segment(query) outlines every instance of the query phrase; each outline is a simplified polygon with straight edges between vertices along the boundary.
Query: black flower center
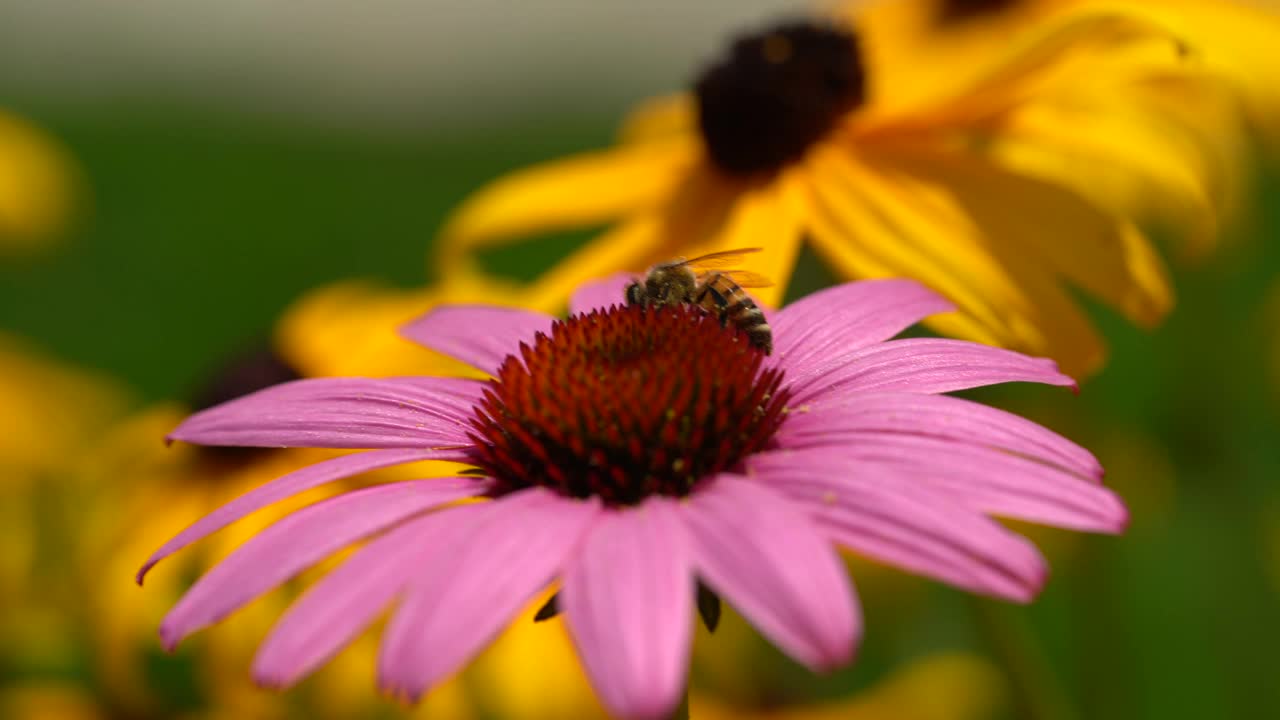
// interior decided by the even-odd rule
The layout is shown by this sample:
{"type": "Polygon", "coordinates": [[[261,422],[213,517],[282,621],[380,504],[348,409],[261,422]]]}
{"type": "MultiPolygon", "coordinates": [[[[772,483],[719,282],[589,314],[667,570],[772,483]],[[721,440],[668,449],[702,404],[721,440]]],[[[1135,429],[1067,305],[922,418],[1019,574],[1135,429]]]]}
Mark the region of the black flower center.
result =
{"type": "Polygon", "coordinates": [[[761,367],[765,356],[738,328],[722,326],[718,319],[693,305],[654,307],[627,306],[575,316],[554,325],[550,336],[539,334],[531,347],[522,343],[519,355],[508,356],[488,388],[472,422],[476,464],[497,481],[501,492],[542,485],[572,497],[597,496],[612,504],[634,504],[651,495],[686,496],[700,479],[735,467],[744,456],[764,448],[785,417],[783,410],[788,394],[781,386],[782,371],[761,367]]]}
{"type": "Polygon", "coordinates": [[[711,161],[724,172],[737,175],[774,171],[800,158],[811,145],[831,131],[845,114],[862,103],[865,97],[865,77],[856,36],[837,27],[794,22],[736,38],[727,55],[705,71],[695,84],[701,132],[711,161]]]}

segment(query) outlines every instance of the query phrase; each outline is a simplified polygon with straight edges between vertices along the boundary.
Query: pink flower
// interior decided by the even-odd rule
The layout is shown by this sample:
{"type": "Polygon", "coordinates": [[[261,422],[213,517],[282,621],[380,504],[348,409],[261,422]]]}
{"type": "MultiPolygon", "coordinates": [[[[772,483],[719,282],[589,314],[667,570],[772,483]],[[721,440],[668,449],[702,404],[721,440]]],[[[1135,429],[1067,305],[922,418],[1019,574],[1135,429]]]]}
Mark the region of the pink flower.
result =
{"type": "Polygon", "coordinates": [[[995,409],[940,393],[1013,380],[1075,386],[1051,361],[953,339],[888,339],[929,314],[950,310],[946,302],[913,282],[892,279],[846,284],[820,292],[771,314],[776,353],[768,358],[739,332],[697,308],[615,307],[627,278],[617,277],[579,289],[566,321],[527,311],[474,306],[438,308],[402,330],[406,336],[494,375],[491,381],[433,377],[310,379],[285,383],[195,414],[169,437],[200,444],[367,449],[283,476],[221,507],[169,541],[146,562],[138,577],[171,553],[266,505],[319,485],[378,468],[428,459],[468,462],[478,470],[456,477],[378,484],[311,505],[267,528],[199,579],[164,620],[160,634],[168,648],[341,548],[374,538],[299,599],[266,638],[253,665],[255,679],[272,687],[292,684],[324,662],[391,606],[395,608],[382,640],[378,677],[383,688],[413,700],[460,668],[553,581],[562,582],[557,603],[603,703],[619,716],[657,719],[673,711],[685,686],[697,582],[725,597],[788,655],[818,671],[849,662],[863,630],[856,598],[836,546],[975,592],[1025,603],[1040,591],[1048,571],[1035,547],[987,516],[994,515],[1093,532],[1120,532],[1128,520],[1123,503],[1099,482],[1103,471],[1091,453],[1037,424],[995,409]]]}

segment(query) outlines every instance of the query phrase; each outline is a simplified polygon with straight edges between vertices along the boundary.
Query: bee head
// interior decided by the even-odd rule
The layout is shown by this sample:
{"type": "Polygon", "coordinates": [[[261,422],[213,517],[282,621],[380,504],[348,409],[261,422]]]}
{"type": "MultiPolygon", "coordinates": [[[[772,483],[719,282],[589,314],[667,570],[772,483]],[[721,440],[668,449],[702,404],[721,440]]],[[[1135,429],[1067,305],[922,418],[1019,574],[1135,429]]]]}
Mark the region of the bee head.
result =
{"type": "Polygon", "coordinates": [[[628,305],[646,305],[646,298],[644,285],[640,280],[636,280],[627,285],[625,289],[625,298],[628,305]]]}

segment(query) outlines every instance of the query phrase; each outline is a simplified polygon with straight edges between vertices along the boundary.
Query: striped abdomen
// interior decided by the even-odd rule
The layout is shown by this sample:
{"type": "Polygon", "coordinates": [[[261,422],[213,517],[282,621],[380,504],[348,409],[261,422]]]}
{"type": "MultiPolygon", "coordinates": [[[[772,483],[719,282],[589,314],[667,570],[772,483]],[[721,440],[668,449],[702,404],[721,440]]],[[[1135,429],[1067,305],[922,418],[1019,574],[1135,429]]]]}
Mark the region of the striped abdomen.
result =
{"type": "Polygon", "coordinates": [[[772,350],[772,332],[762,312],[739,285],[726,275],[718,272],[712,272],[703,277],[694,300],[695,303],[719,316],[724,324],[731,324],[743,331],[752,344],[770,354],[772,350]]]}

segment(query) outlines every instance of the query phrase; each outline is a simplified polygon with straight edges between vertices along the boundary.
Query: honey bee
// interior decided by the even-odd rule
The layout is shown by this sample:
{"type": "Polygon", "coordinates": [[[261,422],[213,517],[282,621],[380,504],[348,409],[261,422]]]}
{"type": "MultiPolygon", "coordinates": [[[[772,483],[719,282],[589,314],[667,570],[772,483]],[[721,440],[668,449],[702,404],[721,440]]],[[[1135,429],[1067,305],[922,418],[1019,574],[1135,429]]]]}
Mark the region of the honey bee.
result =
{"type": "Polygon", "coordinates": [[[753,272],[730,268],[742,255],[757,252],[762,248],[741,248],[658,264],[649,269],[645,277],[629,284],[624,292],[627,304],[654,307],[684,303],[697,305],[718,317],[724,326],[731,324],[744,332],[751,343],[769,355],[772,350],[772,332],[762,312],[742,289],[749,287],[766,287],[773,284],[766,278],[753,272]]]}

